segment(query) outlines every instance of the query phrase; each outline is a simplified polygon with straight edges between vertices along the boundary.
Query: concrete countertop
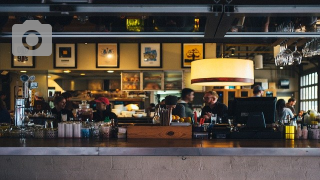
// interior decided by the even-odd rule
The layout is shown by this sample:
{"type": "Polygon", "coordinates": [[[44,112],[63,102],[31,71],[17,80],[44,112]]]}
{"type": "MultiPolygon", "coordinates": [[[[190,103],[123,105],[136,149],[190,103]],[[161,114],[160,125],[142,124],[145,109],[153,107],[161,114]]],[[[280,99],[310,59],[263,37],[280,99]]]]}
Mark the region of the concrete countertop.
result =
{"type": "Polygon", "coordinates": [[[72,155],[77,156],[81,155],[106,156],[180,156],[320,156],[320,145],[319,140],[286,140],[282,139],[270,140],[245,140],[225,139],[203,140],[177,140],[155,139],[120,139],[116,140],[88,139],[30,139],[8,138],[0,138],[0,155],[72,155]]]}

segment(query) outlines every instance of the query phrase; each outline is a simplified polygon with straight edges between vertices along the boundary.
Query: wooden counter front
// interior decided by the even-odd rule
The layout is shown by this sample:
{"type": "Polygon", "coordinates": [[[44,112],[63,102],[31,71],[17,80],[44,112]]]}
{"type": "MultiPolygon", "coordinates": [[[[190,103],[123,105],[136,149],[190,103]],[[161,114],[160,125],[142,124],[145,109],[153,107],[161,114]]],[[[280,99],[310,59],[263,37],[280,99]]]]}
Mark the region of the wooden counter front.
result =
{"type": "Polygon", "coordinates": [[[180,127],[182,126],[128,126],[127,131],[127,137],[128,139],[133,138],[148,138],[167,139],[192,139],[192,126],[180,127]]]}

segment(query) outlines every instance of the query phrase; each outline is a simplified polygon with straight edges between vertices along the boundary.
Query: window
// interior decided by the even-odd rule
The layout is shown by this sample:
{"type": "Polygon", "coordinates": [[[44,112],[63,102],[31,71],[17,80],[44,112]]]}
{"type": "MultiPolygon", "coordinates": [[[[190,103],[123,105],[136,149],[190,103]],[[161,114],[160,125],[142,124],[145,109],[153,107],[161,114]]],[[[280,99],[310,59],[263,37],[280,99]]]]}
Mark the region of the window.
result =
{"type": "Polygon", "coordinates": [[[301,82],[300,97],[300,109],[306,111],[311,109],[318,110],[318,97],[317,92],[318,94],[318,87],[317,89],[318,83],[318,76],[317,72],[312,72],[314,73],[309,73],[301,76],[300,78],[301,82]]]}

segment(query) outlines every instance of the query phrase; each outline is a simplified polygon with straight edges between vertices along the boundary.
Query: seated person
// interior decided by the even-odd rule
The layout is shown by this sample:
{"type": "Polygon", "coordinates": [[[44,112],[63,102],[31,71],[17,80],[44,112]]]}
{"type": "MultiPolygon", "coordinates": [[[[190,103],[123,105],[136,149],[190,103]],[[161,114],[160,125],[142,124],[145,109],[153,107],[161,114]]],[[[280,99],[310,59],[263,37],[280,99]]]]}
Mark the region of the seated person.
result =
{"type": "Polygon", "coordinates": [[[285,107],[285,100],[283,99],[279,99],[276,104],[276,117],[278,121],[282,122],[283,119],[284,121],[287,117],[288,114],[292,119],[294,116],[291,110],[290,109],[285,107]]]}
{"type": "Polygon", "coordinates": [[[224,122],[227,122],[227,113],[228,109],[226,105],[218,101],[219,95],[214,91],[207,91],[204,96],[203,99],[204,100],[206,105],[203,108],[201,113],[201,117],[205,118],[205,122],[207,123],[211,123],[211,115],[213,114],[217,114],[217,118],[222,118],[223,123],[224,122]]]}
{"type": "Polygon", "coordinates": [[[52,113],[58,121],[59,122],[63,121],[62,120],[62,115],[67,115],[67,121],[71,120],[70,119],[70,118],[74,118],[74,117],[73,113],[69,110],[65,109],[66,103],[66,99],[62,96],[56,96],[54,99],[54,106],[55,106],[51,111],[52,113]]]}
{"type": "Polygon", "coordinates": [[[35,113],[42,112],[43,110],[46,111],[50,111],[50,107],[49,104],[44,101],[43,96],[41,92],[36,92],[34,98],[35,99],[34,103],[34,107],[33,112],[37,112],[35,113]]]}
{"type": "Polygon", "coordinates": [[[98,104],[96,104],[96,109],[97,111],[93,113],[93,120],[97,122],[99,121],[103,121],[107,118],[112,119],[114,119],[114,123],[117,124],[117,117],[115,113],[111,112],[110,104],[108,99],[105,97],[100,97],[94,101],[98,104]]]}

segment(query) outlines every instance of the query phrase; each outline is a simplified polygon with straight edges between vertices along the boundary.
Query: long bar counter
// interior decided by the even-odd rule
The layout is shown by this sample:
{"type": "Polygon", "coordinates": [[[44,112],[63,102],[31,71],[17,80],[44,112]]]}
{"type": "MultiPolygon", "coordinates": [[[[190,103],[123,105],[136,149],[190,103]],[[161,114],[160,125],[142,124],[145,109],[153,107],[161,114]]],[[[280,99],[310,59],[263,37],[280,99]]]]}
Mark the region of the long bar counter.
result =
{"type": "Polygon", "coordinates": [[[8,138],[0,138],[0,155],[34,155],[39,156],[43,155],[58,156],[64,155],[71,156],[320,156],[320,140],[295,140],[273,139],[263,139],[265,140],[253,139],[248,140],[244,139],[239,140],[233,139],[223,139],[203,140],[195,139],[189,140],[149,139],[112,139],[108,140],[96,139],[30,139],[8,138]]]}

